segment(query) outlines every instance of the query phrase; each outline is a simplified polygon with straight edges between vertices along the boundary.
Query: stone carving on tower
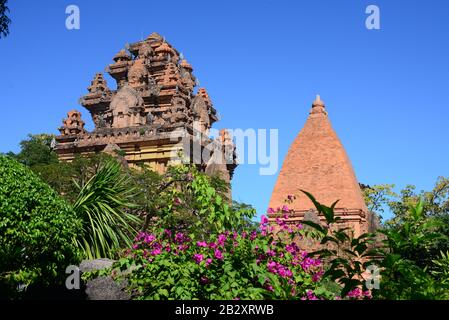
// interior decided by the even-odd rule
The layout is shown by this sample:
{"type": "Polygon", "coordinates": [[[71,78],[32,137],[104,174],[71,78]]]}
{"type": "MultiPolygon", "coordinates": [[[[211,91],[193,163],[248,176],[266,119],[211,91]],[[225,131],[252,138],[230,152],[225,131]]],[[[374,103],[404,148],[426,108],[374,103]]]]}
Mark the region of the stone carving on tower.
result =
{"type": "MultiPolygon", "coordinates": [[[[153,33],[144,40],[127,45],[112,58],[113,62],[106,67],[106,72],[116,81],[116,90],[109,88],[103,73],[96,73],[85,95],[80,98],[79,103],[90,112],[94,126],[92,131],[70,129],[65,122],[61,134],[56,139],[56,151],[61,159],[71,161],[76,154],[90,153],[102,151],[109,145],[118,146],[125,154],[124,158],[130,165],[146,163],[156,170],[162,172],[173,161],[169,155],[175,148],[176,141],[171,141],[170,134],[182,128],[191,139],[199,136],[202,149],[214,141],[209,136],[212,125],[218,120],[217,113],[206,90],[202,87],[195,92],[197,80],[193,73],[193,68],[176,49],[157,33],[153,33]],[[68,140],[66,132],[76,132],[77,139],[68,140]]],[[[226,166],[230,178],[236,163],[231,163],[226,166]]],[[[203,169],[208,163],[199,163],[203,169]]]]}

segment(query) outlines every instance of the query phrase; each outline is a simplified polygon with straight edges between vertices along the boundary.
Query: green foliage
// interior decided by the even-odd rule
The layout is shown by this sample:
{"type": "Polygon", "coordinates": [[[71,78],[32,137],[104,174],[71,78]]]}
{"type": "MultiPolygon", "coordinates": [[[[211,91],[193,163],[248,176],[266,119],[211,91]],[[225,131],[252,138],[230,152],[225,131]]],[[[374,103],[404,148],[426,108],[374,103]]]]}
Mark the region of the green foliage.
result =
{"type": "Polygon", "coordinates": [[[111,160],[104,163],[99,167],[98,172],[89,179],[83,187],[80,186],[80,192],[73,206],[74,210],[83,222],[83,232],[77,240],[78,245],[82,250],[85,257],[90,259],[95,258],[114,258],[120,248],[130,246],[132,242],[132,238],[136,233],[135,227],[141,224],[141,219],[126,210],[136,206],[130,202],[134,192],[133,188],[129,188],[129,178],[124,175],[121,170],[121,165],[116,161],[111,160]]]}
{"type": "Polygon", "coordinates": [[[29,134],[28,139],[20,142],[21,147],[21,151],[16,155],[14,155],[14,158],[21,163],[29,167],[32,167],[36,165],[40,165],[56,163],[58,162],[58,158],[56,153],[52,150],[51,145],[54,135],[46,134],[37,134],[35,135],[29,134]]]}
{"type": "Polygon", "coordinates": [[[330,208],[320,203],[309,192],[303,191],[314,204],[319,214],[323,215],[326,221],[325,225],[318,224],[308,221],[303,221],[303,224],[308,225],[319,232],[317,237],[319,240],[320,250],[311,253],[311,255],[319,255],[320,258],[326,261],[328,268],[324,275],[325,279],[327,277],[341,285],[340,297],[345,297],[358,288],[361,288],[360,293],[367,292],[365,281],[363,275],[367,267],[373,263],[371,258],[375,253],[372,246],[375,241],[375,235],[369,233],[363,234],[358,237],[354,237],[352,231],[348,228],[341,228],[338,224],[341,219],[335,216],[334,209],[338,201],[334,202],[330,208]]]}
{"type": "Polygon", "coordinates": [[[194,233],[200,236],[212,231],[216,232],[236,230],[253,225],[251,219],[255,214],[254,209],[248,206],[231,204],[226,195],[227,190],[217,178],[210,177],[203,173],[198,172],[195,166],[178,165],[168,169],[167,173],[160,177],[148,170],[144,170],[133,174],[135,184],[139,190],[139,202],[145,214],[144,232],[148,227],[155,228],[170,226],[175,227],[177,231],[182,231],[189,234],[194,233]]]}
{"type": "Polygon", "coordinates": [[[401,191],[399,195],[395,194],[391,189],[392,185],[383,185],[370,187],[364,189],[365,195],[379,205],[373,209],[389,207],[394,217],[383,225],[388,232],[391,241],[396,242],[396,246],[402,257],[411,261],[422,269],[427,267],[430,271],[435,266],[431,261],[440,258],[440,252],[444,252],[449,251],[449,178],[439,177],[432,191],[423,191],[417,192],[413,185],[409,185],[401,191]],[[419,205],[418,211],[411,209],[419,205]]]}
{"type": "Polygon", "coordinates": [[[5,37],[9,34],[9,26],[11,22],[10,18],[6,14],[9,13],[9,9],[7,5],[7,0],[0,0],[0,39],[2,36],[5,37]]]}
{"type": "Polygon", "coordinates": [[[432,275],[440,282],[444,285],[449,285],[449,252],[443,253],[445,252],[440,252],[441,256],[437,259],[433,260],[432,261],[434,265],[434,270],[432,271],[432,275]]]}
{"type": "Polygon", "coordinates": [[[365,202],[367,206],[368,210],[376,213],[380,215],[385,211],[386,207],[393,199],[397,198],[398,195],[393,191],[394,185],[390,184],[385,184],[383,185],[365,186],[363,189],[363,194],[365,202]]]}
{"type": "Polygon", "coordinates": [[[86,156],[78,155],[70,162],[63,161],[49,164],[37,164],[32,166],[32,170],[36,173],[55,190],[66,199],[73,204],[78,196],[80,189],[79,187],[83,187],[99,170],[106,162],[115,160],[112,156],[104,153],[99,153],[86,156]]]}
{"type": "Polygon", "coordinates": [[[58,282],[65,277],[65,269],[68,265],[77,263],[79,258],[73,238],[81,232],[81,223],[74,212],[68,204],[26,167],[7,157],[0,156],[0,286],[11,294],[15,291],[18,285],[38,285],[49,286],[58,282]]]}
{"type": "Polygon", "coordinates": [[[380,232],[385,235],[383,251],[381,249],[382,257],[380,264],[382,281],[381,282],[382,289],[376,293],[376,298],[391,299],[449,299],[449,288],[447,282],[435,275],[444,275],[444,269],[440,269],[444,264],[444,260],[432,261],[431,251],[436,241],[446,237],[438,232],[439,224],[435,219],[427,218],[425,214],[423,201],[419,201],[416,205],[410,206],[408,211],[401,219],[401,223],[380,232]]]}

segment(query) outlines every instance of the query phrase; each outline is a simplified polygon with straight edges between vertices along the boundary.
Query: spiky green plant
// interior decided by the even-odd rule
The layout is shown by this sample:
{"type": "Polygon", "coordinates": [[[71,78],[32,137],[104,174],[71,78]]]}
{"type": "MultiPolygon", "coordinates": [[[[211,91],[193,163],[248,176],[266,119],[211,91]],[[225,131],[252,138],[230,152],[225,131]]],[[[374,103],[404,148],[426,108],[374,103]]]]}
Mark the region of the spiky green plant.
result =
{"type": "Polygon", "coordinates": [[[141,220],[137,217],[126,210],[135,206],[130,201],[134,192],[133,188],[129,188],[129,178],[122,173],[120,163],[111,160],[104,163],[97,173],[82,187],[80,188],[80,192],[73,206],[74,210],[83,221],[83,233],[77,238],[77,244],[84,254],[85,258],[91,259],[100,258],[114,258],[120,248],[131,246],[133,237],[136,233],[135,226],[141,225],[141,220]]]}

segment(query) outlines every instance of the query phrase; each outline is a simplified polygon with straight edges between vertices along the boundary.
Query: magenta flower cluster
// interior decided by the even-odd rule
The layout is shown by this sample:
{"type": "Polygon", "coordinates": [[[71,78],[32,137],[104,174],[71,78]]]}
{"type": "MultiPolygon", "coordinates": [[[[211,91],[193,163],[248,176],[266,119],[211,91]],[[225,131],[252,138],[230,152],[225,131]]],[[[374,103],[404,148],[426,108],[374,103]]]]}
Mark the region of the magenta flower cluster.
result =
{"type": "MultiPolygon", "coordinates": [[[[301,224],[289,224],[288,207],[284,206],[281,210],[285,212],[282,217],[272,220],[262,215],[258,230],[248,230],[240,233],[227,231],[216,235],[211,235],[206,239],[197,240],[184,233],[164,230],[159,235],[141,232],[137,235],[133,249],[129,254],[142,256],[149,264],[158,262],[159,256],[166,255],[182,256],[181,261],[190,261],[198,265],[200,275],[198,280],[201,285],[206,285],[210,283],[210,269],[221,270],[224,263],[242,265],[242,258],[250,265],[255,262],[260,271],[273,274],[290,286],[291,294],[300,298],[305,294],[304,298],[311,300],[316,298],[312,290],[306,291],[302,288],[303,280],[297,283],[298,274],[311,278],[313,283],[319,281],[324,274],[322,262],[309,256],[307,252],[299,247],[299,242],[293,238],[303,229],[301,224]],[[236,252],[244,252],[245,257],[236,256],[236,252]],[[302,292],[300,297],[298,292],[302,292]]],[[[270,292],[275,292],[274,286],[267,277],[263,287],[270,292]]],[[[257,277],[251,281],[258,282],[257,277]]]]}
{"type": "Polygon", "coordinates": [[[362,291],[362,289],[358,288],[353,289],[355,290],[350,291],[347,295],[348,298],[353,299],[361,300],[366,298],[367,299],[372,299],[372,294],[370,290],[362,291]]]}

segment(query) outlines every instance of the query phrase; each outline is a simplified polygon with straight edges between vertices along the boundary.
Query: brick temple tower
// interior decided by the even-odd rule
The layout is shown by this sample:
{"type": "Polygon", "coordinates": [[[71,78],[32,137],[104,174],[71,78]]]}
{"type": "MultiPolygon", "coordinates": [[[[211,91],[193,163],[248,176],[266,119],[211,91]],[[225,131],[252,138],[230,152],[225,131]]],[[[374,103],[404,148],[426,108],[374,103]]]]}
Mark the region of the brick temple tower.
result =
{"type": "Polygon", "coordinates": [[[179,162],[179,154],[198,165],[199,169],[212,174],[219,174],[229,182],[232,178],[236,163],[235,147],[226,130],[221,130],[219,136],[214,139],[210,139],[210,129],[218,119],[217,112],[205,88],[197,88],[197,83],[192,67],[176,49],[157,33],[153,33],[145,39],[128,45],[113,57],[113,62],[105,69],[116,82],[115,90],[109,87],[102,73],[96,73],[88,89],[88,93],[80,98],[80,103],[90,114],[95,126],[94,130],[89,132],[84,129],[84,122],[79,111],[74,110],[69,112],[60,129],[60,135],[56,137],[55,150],[61,160],[71,161],[77,154],[85,155],[113,150],[120,154],[129,166],[144,164],[162,174],[169,165],[179,162]],[[218,164],[210,159],[220,159],[218,164]],[[202,157],[209,152],[209,157],[202,157]]]}
{"type": "Polygon", "coordinates": [[[371,217],[363,198],[361,190],[350,161],[341,142],[332,127],[323,101],[317,96],[313,104],[308,118],[305,125],[291,145],[274,188],[269,207],[275,209],[284,205],[284,201],[288,195],[296,195],[296,200],[288,206],[294,212],[288,215],[293,221],[307,219],[324,221],[324,217],[316,216],[314,204],[299,190],[309,191],[321,204],[329,206],[338,199],[339,201],[336,208],[336,215],[342,218],[341,223],[352,228],[356,236],[368,231],[371,217]]]}

